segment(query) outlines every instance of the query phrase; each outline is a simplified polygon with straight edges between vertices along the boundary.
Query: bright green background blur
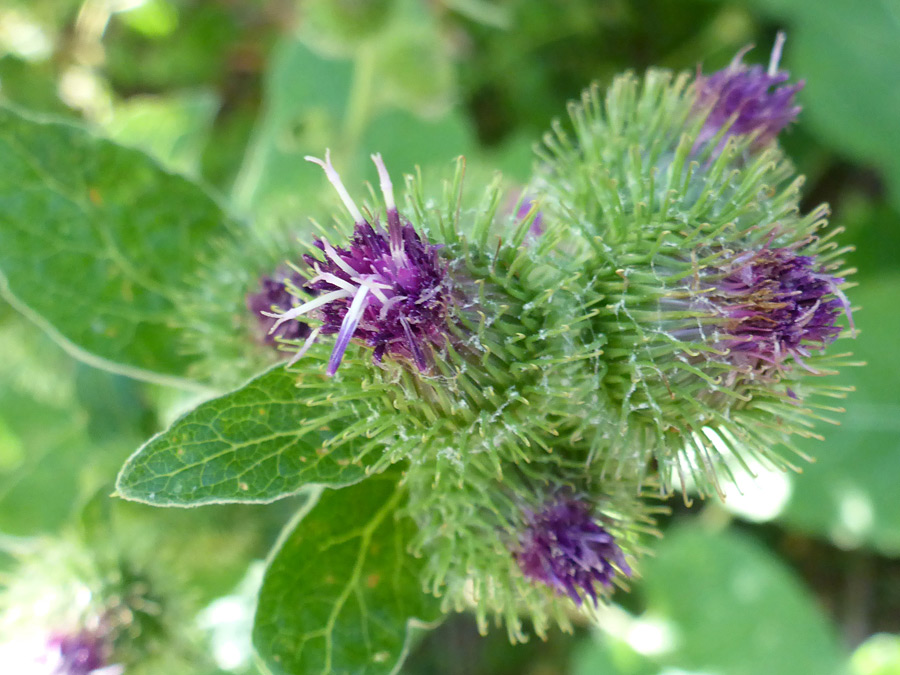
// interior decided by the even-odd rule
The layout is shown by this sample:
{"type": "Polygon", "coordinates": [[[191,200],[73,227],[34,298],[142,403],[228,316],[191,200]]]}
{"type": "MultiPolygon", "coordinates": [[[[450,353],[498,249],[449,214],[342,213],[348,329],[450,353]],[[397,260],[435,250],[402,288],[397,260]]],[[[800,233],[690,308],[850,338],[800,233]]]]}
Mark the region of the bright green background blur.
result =
{"type": "MultiPolygon", "coordinates": [[[[528,179],[534,143],[585,85],[630,68],[717,69],[748,43],[760,45],[746,58],[764,63],[778,28],[789,33],[783,64],[807,84],[800,97],[804,112],[782,141],[808,179],[806,208],[826,200],[856,251],[848,255],[858,287],[850,290],[859,337],[831,348],[854,351],[868,365],[843,374],[841,381],[856,387],[837,426],[820,425],[825,439],[804,446],[818,460],[797,476],[762,474],[722,505],[674,503],[664,538],[631,592],[599,617],[603,632],[583,626],[574,634],[512,648],[500,629],[482,640],[467,617],[455,617],[419,643],[404,671],[410,675],[687,674],[825,674],[890,675],[900,669],[900,445],[900,0],[642,0],[158,0],[0,0],[0,101],[24,108],[83,120],[116,140],[143,148],[175,170],[204,179],[256,228],[288,223],[302,234],[311,216],[326,217],[334,202],[317,169],[301,159],[330,147],[348,183],[375,176],[367,155],[380,150],[394,175],[420,165],[427,176],[446,168],[457,154],[468,156],[470,181],[483,181],[500,168],[513,186],[528,179]]],[[[0,306],[0,532],[17,537],[59,531],[90,496],[104,492],[124,458],[184,403],[180,395],[79,366],[4,306],[0,306]]],[[[223,572],[210,596],[226,594],[251,560],[265,555],[282,513],[276,507],[198,542],[187,553],[223,572]]],[[[129,526],[139,541],[141,530],[188,531],[187,516],[139,509],[129,526]]]]}

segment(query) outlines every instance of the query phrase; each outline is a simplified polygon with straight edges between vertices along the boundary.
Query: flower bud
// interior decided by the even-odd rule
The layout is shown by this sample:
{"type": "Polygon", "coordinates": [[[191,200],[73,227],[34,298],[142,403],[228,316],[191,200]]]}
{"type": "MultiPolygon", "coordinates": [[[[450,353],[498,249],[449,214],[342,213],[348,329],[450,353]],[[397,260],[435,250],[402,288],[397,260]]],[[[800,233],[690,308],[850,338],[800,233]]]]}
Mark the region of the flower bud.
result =
{"type": "MultiPolygon", "coordinates": [[[[774,248],[765,245],[760,249],[739,253],[723,263],[719,270],[706,270],[693,301],[695,307],[723,318],[723,324],[713,324],[719,334],[711,337],[712,341],[727,354],[729,360],[739,367],[746,367],[760,374],[773,369],[782,370],[792,363],[804,367],[804,360],[815,350],[821,351],[838,337],[841,331],[838,320],[843,313],[852,325],[849,303],[839,286],[845,281],[816,267],[815,257],[799,255],[791,248],[774,248]]],[[[702,340],[706,336],[698,335],[694,339],[702,340]]]]}
{"type": "Polygon", "coordinates": [[[529,511],[526,515],[527,527],[522,535],[521,547],[517,554],[518,563],[526,577],[549,586],[557,593],[567,595],[579,606],[586,596],[597,602],[596,585],[611,587],[617,572],[630,577],[631,570],[613,536],[596,519],[587,500],[564,496],[559,496],[549,502],[537,513],[529,511]]]}
{"type": "Polygon", "coordinates": [[[4,672],[32,675],[119,675],[137,666],[158,667],[161,672],[180,672],[184,665],[184,655],[195,646],[185,639],[190,632],[185,627],[186,616],[181,615],[180,597],[159,594],[160,583],[137,571],[124,552],[115,550],[118,544],[108,540],[89,548],[81,541],[65,539],[46,539],[22,551],[0,590],[0,661],[4,672]]]}

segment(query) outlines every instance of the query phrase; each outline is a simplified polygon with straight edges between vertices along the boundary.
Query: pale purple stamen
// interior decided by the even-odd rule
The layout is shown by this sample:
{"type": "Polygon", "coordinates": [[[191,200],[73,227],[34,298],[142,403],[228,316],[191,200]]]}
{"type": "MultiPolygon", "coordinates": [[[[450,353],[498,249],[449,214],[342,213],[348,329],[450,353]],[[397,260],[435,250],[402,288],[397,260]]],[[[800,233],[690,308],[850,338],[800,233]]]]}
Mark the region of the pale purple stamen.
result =
{"type": "Polygon", "coordinates": [[[312,156],[304,156],[305,160],[316,164],[322,167],[326,174],[326,177],[338,193],[343,203],[353,218],[356,223],[364,222],[364,218],[358,208],[353,201],[341,180],[339,175],[332,165],[330,158],[330,150],[327,148],[324,161],[312,156]]]}
{"type": "Polygon", "coordinates": [[[329,375],[334,375],[338,368],[348,345],[361,319],[369,289],[365,286],[360,286],[349,308],[344,316],[329,362],[327,371],[329,375]]]}

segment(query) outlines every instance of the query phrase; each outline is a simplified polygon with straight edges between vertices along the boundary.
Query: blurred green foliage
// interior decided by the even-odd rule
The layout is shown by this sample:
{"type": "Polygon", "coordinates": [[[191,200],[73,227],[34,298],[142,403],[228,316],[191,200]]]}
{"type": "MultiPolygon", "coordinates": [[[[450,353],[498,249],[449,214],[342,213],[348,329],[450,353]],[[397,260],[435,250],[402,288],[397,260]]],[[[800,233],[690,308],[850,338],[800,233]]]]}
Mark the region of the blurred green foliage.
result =
{"type": "MultiPolygon", "coordinates": [[[[675,509],[657,554],[620,608],[599,616],[603,634],[587,631],[513,649],[498,632],[481,642],[465,619],[455,617],[420,642],[404,672],[461,674],[830,673],[877,675],[900,672],[900,567],[894,559],[900,551],[900,358],[894,348],[900,325],[894,312],[900,292],[900,18],[899,0],[637,0],[505,0],[260,0],[212,3],[201,0],[6,0],[0,8],[0,101],[14,107],[80,121],[110,138],[148,152],[168,170],[202,178],[258,228],[288,224],[299,236],[311,217],[327,218],[332,202],[317,171],[302,159],[331,147],[349,182],[374,177],[367,156],[379,150],[395,172],[430,171],[465,153],[473,180],[483,181],[499,167],[513,186],[532,170],[531,145],[586,84],[628,68],[720,68],[746,43],[758,44],[751,57],[764,62],[776,28],[788,30],[785,65],[806,82],[801,120],[784,138],[789,151],[807,176],[807,206],[830,201],[836,224],[846,227],[859,287],[850,291],[859,337],[851,348],[866,366],[846,371],[839,382],[853,388],[838,427],[821,429],[826,440],[804,446],[818,460],[792,479],[790,499],[773,522],[744,524],[715,504],[675,509]]],[[[0,543],[40,534],[77,531],[90,542],[115,527],[135,553],[193,595],[196,608],[234,590],[250,562],[265,555],[290,509],[282,505],[196,512],[162,512],[110,501],[111,481],[130,451],[187,406],[192,397],[80,366],[3,305],[0,316],[0,543]]],[[[246,653],[225,661],[233,672],[252,672],[246,653]]]]}

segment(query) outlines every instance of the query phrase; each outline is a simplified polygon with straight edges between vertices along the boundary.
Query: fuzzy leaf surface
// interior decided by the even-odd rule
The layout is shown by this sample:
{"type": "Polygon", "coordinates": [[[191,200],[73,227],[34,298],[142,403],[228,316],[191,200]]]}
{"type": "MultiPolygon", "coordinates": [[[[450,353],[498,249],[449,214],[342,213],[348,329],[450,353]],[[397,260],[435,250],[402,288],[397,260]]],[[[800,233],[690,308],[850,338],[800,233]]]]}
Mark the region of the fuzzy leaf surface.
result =
{"type": "Polygon", "coordinates": [[[366,476],[364,466],[352,462],[354,447],[351,442],[324,447],[346,419],[349,410],[341,405],[327,404],[314,407],[307,404],[297,389],[298,375],[279,365],[232,392],[202,404],[176,421],[169,429],[150,440],[128,460],[119,475],[117,489],[121,497],[158,506],[188,506],[228,502],[265,503],[293,494],[310,484],[340,487],[354,483],[366,476]]]}
{"type": "Polygon", "coordinates": [[[419,580],[421,561],[406,553],[415,525],[407,518],[396,517],[403,496],[391,474],[380,474],[345,490],[323,492],[317,504],[288,535],[267,569],[260,595],[253,635],[255,647],[274,672],[284,675],[326,674],[383,675],[396,672],[407,651],[410,632],[415,625],[437,622],[441,615],[438,600],[423,593],[419,580]]]}
{"type": "Polygon", "coordinates": [[[180,176],[169,173],[144,154],[98,138],[83,129],[63,123],[33,120],[0,108],[0,290],[7,299],[76,356],[95,365],[150,379],[183,377],[191,360],[181,349],[179,331],[172,321],[180,290],[185,288],[210,241],[226,233],[226,219],[216,202],[199,187],[180,176]]]}

